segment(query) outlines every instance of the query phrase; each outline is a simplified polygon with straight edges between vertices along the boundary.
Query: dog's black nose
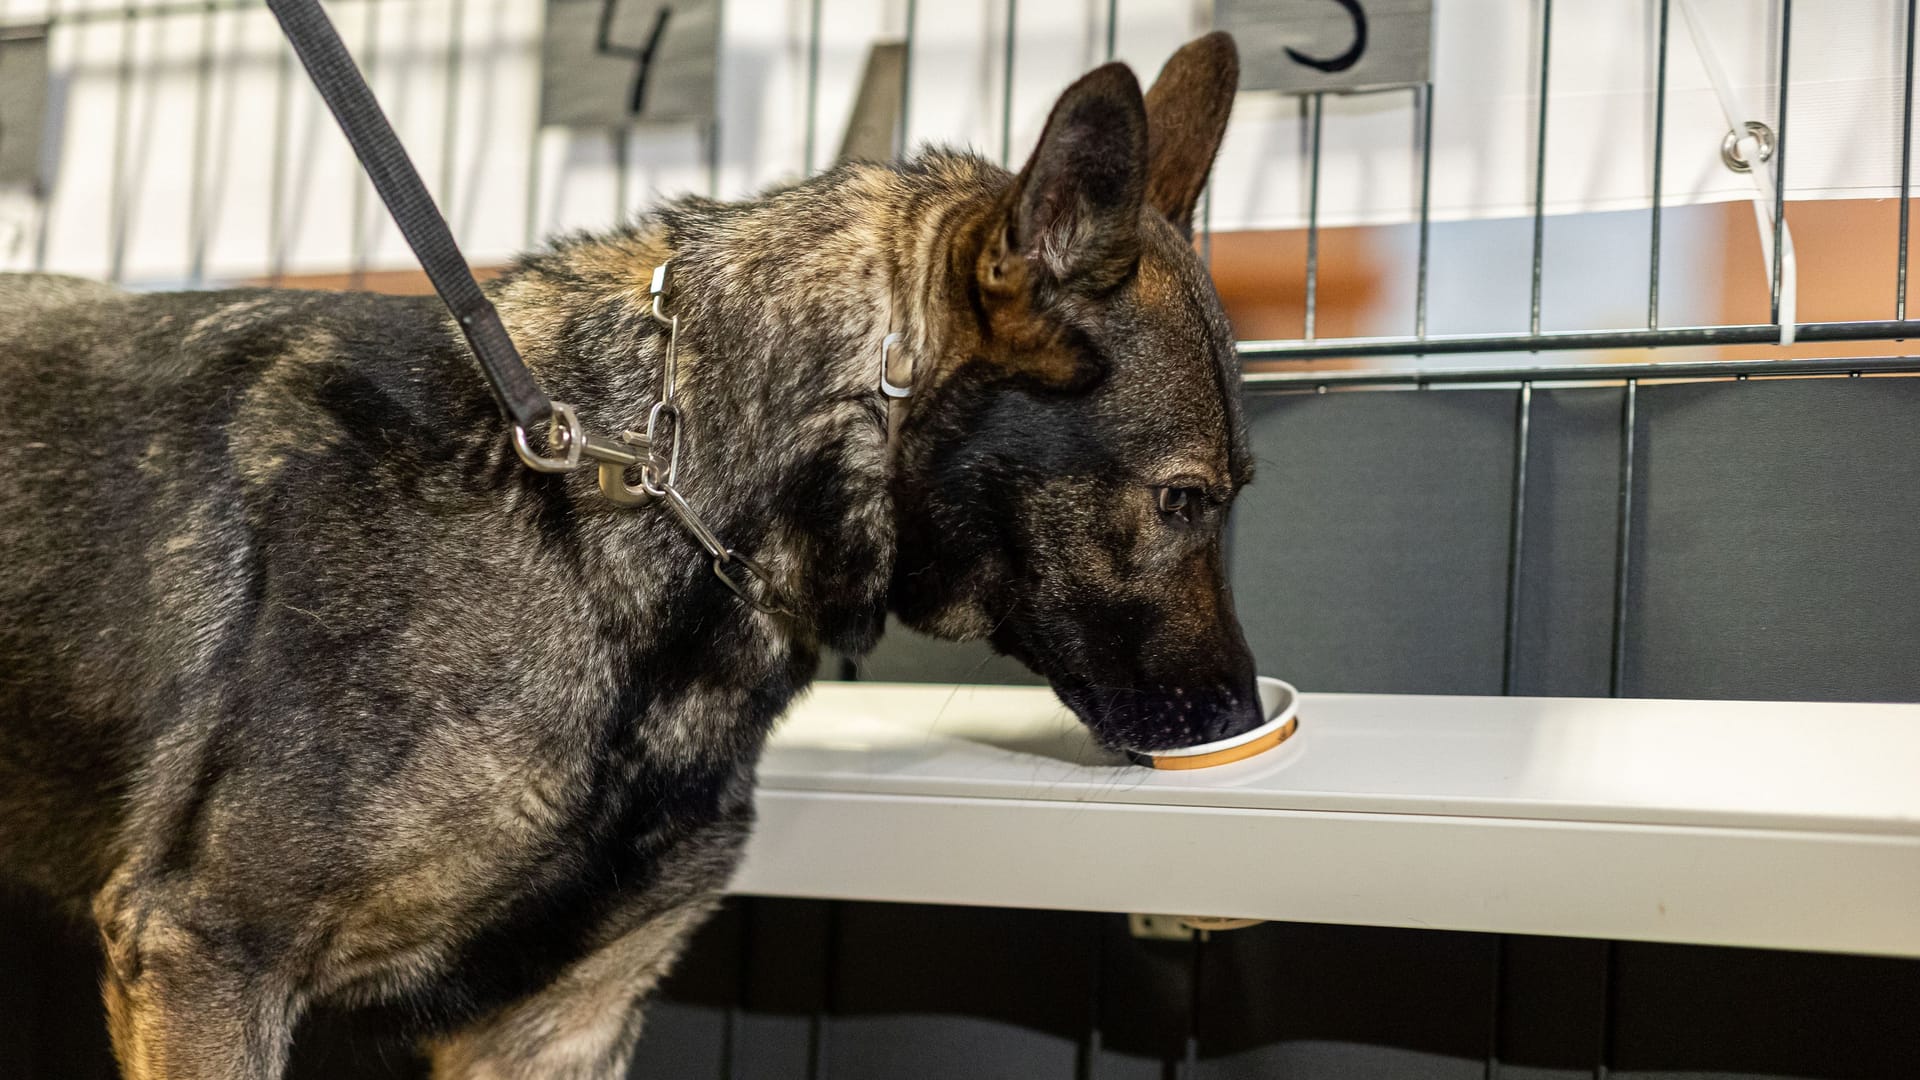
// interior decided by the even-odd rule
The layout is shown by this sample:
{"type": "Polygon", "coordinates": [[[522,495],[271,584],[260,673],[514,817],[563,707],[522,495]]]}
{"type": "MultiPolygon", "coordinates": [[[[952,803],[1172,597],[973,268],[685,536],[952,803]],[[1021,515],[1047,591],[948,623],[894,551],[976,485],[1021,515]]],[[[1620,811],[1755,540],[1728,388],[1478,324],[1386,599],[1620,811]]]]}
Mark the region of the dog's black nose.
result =
{"type": "Polygon", "coordinates": [[[1177,749],[1233,737],[1259,726],[1265,719],[1255,685],[1241,686],[1220,685],[1156,686],[1123,691],[1097,688],[1075,689],[1057,686],[1058,693],[1102,743],[1114,748],[1139,752],[1177,749]]]}
{"type": "Polygon", "coordinates": [[[1267,718],[1256,685],[1249,685],[1228,693],[1223,707],[1214,714],[1214,722],[1205,741],[1215,741],[1240,735],[1265,723],[1267,718]]]}

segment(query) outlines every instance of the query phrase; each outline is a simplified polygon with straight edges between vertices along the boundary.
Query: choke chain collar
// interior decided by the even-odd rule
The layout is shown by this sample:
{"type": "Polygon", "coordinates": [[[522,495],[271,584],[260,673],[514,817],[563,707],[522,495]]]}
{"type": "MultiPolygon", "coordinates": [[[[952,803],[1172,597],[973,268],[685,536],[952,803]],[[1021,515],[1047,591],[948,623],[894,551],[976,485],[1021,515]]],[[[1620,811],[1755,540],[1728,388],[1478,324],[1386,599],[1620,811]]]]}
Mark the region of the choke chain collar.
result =
{"type": "Polygon", "coordinates": [[[668,330],[659,400],[650,408],[645,432],[622,431],[615,440],[588,433],[570,405],[554,400],[547,435],[550,453],[542,456],[531,448],[526,427],[515,425],[512,442],[519,457],[530,468],[547,473],[565,473],[592,464],[597,468],[600,494],[619,507],[639,507],[660,499],[711,559],[713,573],[744,602],[764,614],[792,616],[792,610],[768,571],[760,563],[726,544],[691,506],[678,486],[678,465],[683,445],[684,410],[676,403],[677,351],[680,317],[665,310],[672,289],[668,262],[656,267],[651,284],[651,316],[668,330]],[[639,468],[640,485],[627,482],[628,469],[639,468]]]}

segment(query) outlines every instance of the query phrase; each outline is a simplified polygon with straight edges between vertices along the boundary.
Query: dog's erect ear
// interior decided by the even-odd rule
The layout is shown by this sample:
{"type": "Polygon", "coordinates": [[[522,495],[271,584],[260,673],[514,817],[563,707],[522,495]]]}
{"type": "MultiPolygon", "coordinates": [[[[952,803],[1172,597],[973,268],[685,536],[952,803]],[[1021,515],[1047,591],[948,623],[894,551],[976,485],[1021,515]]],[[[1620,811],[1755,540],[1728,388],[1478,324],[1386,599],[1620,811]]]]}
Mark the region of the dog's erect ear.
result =
{"type": "Polygon", "coordinates": [[[1239,77],[1237,49],[1230,34],[1216,31],[1186,44],[1169,59],[1145,97],[1150,134],[1147,200],[1185,233],[1191,234],[1193,213],[1225,131],[1239,77]]]}
{"type": "Polygon", "coordinates": [[[983,285],[991,292],[1008,292],[1029,286],[1028,273],[1074,289],[1099,290],[1117,283],[1129,273],[1139,253],[1139,222],[1145,199],[1148,133],[1145,105],[1135,76],[1123,65],[1110,62],[1072,84],[1055,104],[1038,145],[1017,180],[1004,234],[994,240],[982,267],[983,285]]]}

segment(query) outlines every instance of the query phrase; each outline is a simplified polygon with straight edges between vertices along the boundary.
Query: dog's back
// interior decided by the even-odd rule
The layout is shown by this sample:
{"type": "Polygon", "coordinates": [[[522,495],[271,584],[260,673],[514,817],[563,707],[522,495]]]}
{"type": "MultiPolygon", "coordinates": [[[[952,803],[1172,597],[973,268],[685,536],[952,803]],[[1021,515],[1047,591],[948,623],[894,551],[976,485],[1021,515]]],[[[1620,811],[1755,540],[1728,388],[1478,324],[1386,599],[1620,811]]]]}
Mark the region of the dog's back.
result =
{"type": "MultiPolygon", "coordinates": [[[[0,663],[0,869],[74,901],[98,889],[113,863],[135,781],[168,769],[169,727],[205,715],[226,684],[261,587],[261,533],[275,515],[299,512],[330,484],[301,462],[340,452],[348,421],[326,415],[331,392],[342,415],[376,397],[364,384],[391,381],[396,339],[445,337],[428,303],[363,297],[346,300],[264,290],[136,295],[71,277],[0,276],[0,372],[8,406],[0,414],[0,663]],[[302,343],[355,331],[360,370],[349,371],[302,343]]],[[[390,431],[415,426],[375,415],[390,431]]]]}
{"type": "MultiPolygon", "coordinates": [[[[38,275],[0,277],[0,370],[8,407],[0,412],[0,601],[0,846],[12,870],[66,898],[98,886],[122,799],[127,763],[138,757],[151,695],[178,691],[153,679],[147,655],[165,598],[154,593],[152,573],[129,552],[165,547],[166,522],[154,513],[169,478],[157,474],[153,450],[184,435],[172,421],[168,373],[136,368],[130,350],[139,317],[135,299],[107,286],[76,279],[38,275]]],[[[168,558],[172,573],[193,577],[206,553],[181,551],[168,558]]]]}

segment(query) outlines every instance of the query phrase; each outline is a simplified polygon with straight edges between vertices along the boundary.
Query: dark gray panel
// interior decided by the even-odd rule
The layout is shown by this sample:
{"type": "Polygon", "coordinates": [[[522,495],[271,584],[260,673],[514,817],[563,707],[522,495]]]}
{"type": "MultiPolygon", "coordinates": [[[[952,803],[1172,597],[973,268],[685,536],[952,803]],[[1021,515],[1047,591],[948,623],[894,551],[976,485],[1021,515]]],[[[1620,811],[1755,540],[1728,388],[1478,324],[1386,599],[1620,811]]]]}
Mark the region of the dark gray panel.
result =
{"type": "Polygon", "coordinates": [[[1498,694],[1502,686],[1516,392],[1510,391],[1428,391],[1249,396],[1248,409],[1259,474],[1236,507],[1231,551],[1236,603],[1262,671],[1294,682],[1306,691],[1498,694]]]}
{"type": "Polygon", "coordinates": [[[1199,1063],[1196,1080],[1258,1080],[1278,1076],[1308,1080],[1482,1080],[1486,1068],[1497,980],[1496,938],[1490,935],[1274,923],[1215,935],[1207,944],[1200,970],[1199,1063]]]}
{"type": "Polygon", "coordinates": [[[827,1077],[839,1080],[1073,1080],[1078,1048],[1074,1042],[1016,1025],[972,1015],[900,1014],[885,1017],[867,1016],[837,1018],[832,1022],[827,1077]]]}
{"type": "Polygon", "coordinates": [[[1099,964],[1092,990],[1097,997],[1097,1045],[1092,1048],[1092,1076],[1100,1080],[1165,1080],[1186,1059],[1192,1029],[1195,975],[1200,943],[1134,939],[1124,915],[1095,915],[1100,942],[1099,964]]]}
{"type": "Polygon", "coordinates": [[[869,681],[942,682],[1025,685],[1044,685],[1045,681],[1017,661],[996,653],[983,642],[956,643],[938,640],[907,629],[890,618],[885,636],[873,653],[856,663],[857,677],[869,681]]]}
{"type": "Polygon", "coordinates": [[[43,1073],[38,1064],[39,1056],[35,1038],[41,993],[36,973],[39,967],[38,944],[42,936],[37,931],[35,914],[4,893],[0,893],[0,945],[0,1019],[0,1050],[0,1074],[27,1080],[39,1080],[43,1073]]]}
{"type": "Polygon", "coordinates": [[[1920,407],[1920,379],[1821,379],[1651,386],[1640,390],[1635,521],[1625,688],[1634,696],[1818,700],[1920,700],[1920,407]]]}
{"type": "Polygon", "coordinates": [[[750,1011],[737,1016],[732,1049],[730,1080],[790,1080],[810,1075],[808,1070],[813,1059],[818,1028],[816,1017],[781,1013],[765,1013],[750,1011]]]}
{"type": "Polygon", "coordinates": [[[102,961],[93,933],[77,920],[59,915],[36,895],[0,896],[0,932],[9,942],[0,952],[0,991],[0,1029],[11,1029],[0,1035],[0,1076],[47,1080],[112,1080],[119,1075],[111,1057],[98,984],[102,961]]]}
{"type": "Polygon", "coordinates": [[[645,1029],[628,1075],[633,1080],[729,1080],[727,1069],[733,1013],[737,1009],[744,965],[744,915],[740,900],[729,900],[696,934],[646,1010],[645,1029]]]}
{"type": "Polygon", "coordinates": [[[990,1080],[1072,1080],[1093,1009],[1088,990],[1094,954],[1091,916],[1071,913],[851,903],[841,908],[836,936],[831,1019],[827,1029],[824,1076],[837,1080],[990,1080]]]}
{"type": "Polygon", "coordinates": [[[1502,939],[1500,1010],[1495,1036],[1500,1080],[1591,1080],[1603,1049],[1606,1016],[1608,945],[1600,941],[1504,935],[1502,939]]]}
{"type": "Polygon", "coordinates": [[[1621,411],[1624,394],[1620,388],[1534,390],[1533,394],[1524,528],[1514,691],[1520,695],[1605,696],[1609,693],[1617,525],[1621,411]]]}
{"type": "Polygon", "coordinates": [[[647,1007],[643,1034],[627,1077],[631,1080],[728,1080],[725,1064],[729,1017],[726,1009],[708,1005],[687,1004],[669,999],[656,999],[647,1007]]]}
{"type": "Polygon", "coordinates": [[[832,927],[839,904],[820,901],[753,899],[735,899],[745,917],[743,941],[746,951],[747,976],[733,1043],[731,1080],[785,1080],[818,1075],[811,1071],[822,1048],[820,1038],[828,1006],[832,960],[832,927]]]}
{"type": "Polygon", "coordinates": [[[1616,945],[1612,1076],[1619,1080],[1712,1080],[1748,1076],[1780,1080],[1887,1080],[1920,1077],[1920,961],[1624,943],[1616,945]]]}

